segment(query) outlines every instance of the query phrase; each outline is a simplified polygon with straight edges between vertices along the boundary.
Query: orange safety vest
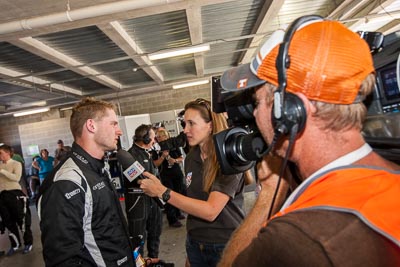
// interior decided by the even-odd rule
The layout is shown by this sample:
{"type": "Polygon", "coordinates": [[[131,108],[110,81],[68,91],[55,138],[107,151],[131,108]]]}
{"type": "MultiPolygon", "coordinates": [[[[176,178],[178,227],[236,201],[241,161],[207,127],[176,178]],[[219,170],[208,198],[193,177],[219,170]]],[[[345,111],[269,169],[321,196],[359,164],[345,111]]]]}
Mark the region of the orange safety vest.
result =
{"type": "Polygon", "coordinates": [[[372,229],[388,238],[400,247],[400,172],[391,172],[381,169],[375,169],[357,166],[349,166],[336,169],[322,175],[313,181],[290,206],[274,215],[272,219],[297,210],[331,210],[351,213],[357,216],[372,229]]]}

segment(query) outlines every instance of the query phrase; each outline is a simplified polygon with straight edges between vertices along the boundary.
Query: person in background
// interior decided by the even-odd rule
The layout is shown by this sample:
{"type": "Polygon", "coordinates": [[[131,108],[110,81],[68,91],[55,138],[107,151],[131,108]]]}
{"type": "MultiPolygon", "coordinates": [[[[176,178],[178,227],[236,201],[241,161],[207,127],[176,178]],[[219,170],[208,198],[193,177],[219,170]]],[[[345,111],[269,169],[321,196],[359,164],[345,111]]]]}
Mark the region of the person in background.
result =
{"type": "MultiPolygon", "coordinates": [[[[184,176],[180,164],[184,159],[181,152],[179,147],[168,150],[161,151],[160,159],[161,158],[163,159],[160,170],[160,175],[162,184],[172,190],[181,194],[185,194],[184,185],[184,176]]],[[[179,209],[167,203],[165,206],[166,213],[168,222],[171,227],[181,227],[182,223],[179,221],[185,218],[179,209]]],[[[159,128],[156,133],[156,138],[158,142],[166,141],[170,138],[169,133],[165,128],[159,128]]]]}
{"type": "Polygon", "coordinates": [[[16,153],[15,152],[13,148],[12,151],[12,159],[13,159],[21,163],[22,167],[22,173],[20,181],[21,189],[25,195],[29,196],[28,189],[29,186],[28,185],[27,177],[25,167],[25,161],[23,157],[20,154],[16,153]]]}
{"type": "MultiPolygon", "coordinates": [[[[168,151],[160,151],[160,147],[158,141],[155,136],[155,142],[150,150],[147,150],[150,154],[154,164],[157,169],[158,173],[160,173],[161,169],[162,166],[161,166],[165,159],[168,155],[169,154],[168,151]]],[[[160,126],[156,127],[153,126],[152,128],[155,133],[160,129],[165,129],[163,125],[161,124],[160,126]]]]}
{"type": "MultiPolygon", "coordinates": [[[[185,154],[185,155],[189,153],[190,149],[190,145],[188,144],[186,134],[185,136],[184,131],[182,131],[178,134],[183,136],[181,137],[185,139],[185,143],[183,147],[183,151],[185,154]]],[[[177,120],[182,128],[183,130],[185,127],[184,114],[185,110],[183,110],[179,112],[177,116],[177,120]]]]}
{"type": "Polygon", "coordinates": [[[145,175],[150,179],[143,179],[139,181],[141,187],[147,195],[161,198],[166,202],[187,213],[187,229],[186,252],[191,267],[216,266],[219,260],[223,250],[233,231],[240,225],[244,218],[243,203],[244,177],[243,173],[232,175],[223,175],[220,170],[220,166],[217,161],[215,148],[213,142],[212,135],[228,128],[226,119],[223,114],[214,113],[211,109],[210,102],[203,99],[197,99],[186,104],[184,117],[185,121],[184,131],[191,149],[185,159],[185,169],[187,189],[187,197],[164,186],[153,174],[146,172],[145,175]]]}
{"type": "MultiPolygon", "coordinates": [[[[160,207],[153,198],[151,198],[145,195],[141,191],[137,182],[140,179],[136,179],[131,182],[126,177],[124,178],[125,190],[125,205],[130,234],[132,238],[133,247],[139,247],[139,251],[142,256],[144,256],[144,243],[146,243],[149,262],[155,263],[159,261],[159,252],[160,238],[162,230],[162,212],[160,207]]],[[[154,163],[150,152],[155,143],[155,133],[151,125],[142,124],[135,129],[135,133],[133,139],[134,142],[132,146],[128,151],[133,157],[137,161],[143,166],[145,170],[153,173],[158,176],[158,170],[154,163]]]]}
{"type": "Polygon", "coordinates": [[[104,157],[106,152],[116,150],[119,137],[123,134],[119,127],[114,104],[91,98],[84,98],[74,106],[70,120],[70,127],[74,140],[71,152],[66,160],[60,163],[41,185],[38,206],[44,260],[47,267],[58,266],[134,266],[133,253],[125,218],[116,192],[112,184],[108,166],[104,157]]]}
{"type": "Polygon", "coordinates": [[[267,144],[273,144],[277,136],[279,141],[273,146],[275,155],[269,156],[278,160],[286,157],[295,163],[303,181],[284,203],[280,211],[270,218],[269,211],[272,203],[270,189],[278,175],[273,165],[265,160],[260,177],[262,188],[252,210],[230,240],[219,266],[246,266],[250,264],[258,266],[320,266],[358,266],[369,267],[400,266],[400,166],[381,157],[366,143],[361,132],[367,109],[362,101],[373,90],[375,82],[374,67],[369,47],[361,37],[336,21],[326,21],[309,17],[302,17],[291,25],[284,39],[275,34],[277,44],[271,38],[262,46],[258,55],[251,63],[229,70],[222,75],[221,84],[225,90],[237,91],[238,82],[247,79],[247,85],[239,89],[256,88],[254,116],[258,127],[267,144]],[[278,102],[274,103],[274,93],[283,94],[276,88],[283,85],[282,80],[277,77],[287,70],[285,102],[286,113],[294,116],[279,120],[274,108],[278,107],[283,114],[278,102]],[[284,67],[275,62],[287,62],[281,48],[289,45],[290,66],[284,67]],[[292,35],[290,43],[285,41],[280,48],[278,44],[292,35]]]}
{"type": "MultiPolygon", "coordinates": [[[[28,179],[29,180],[29,184],[31,195],[31,199],[34,200],[35,200],[37,195],[39,191],[40,182],[39,175],[39,170],[34,167],[31,164],[31,166],[28,179]]],[[[32,158],[32,162],[36,161],[39,156],[37,155],[32,158]]]]}
{"type": "Polygon", "coordinates": [[[71,147],[69,146],[65,146],[63,140],[62,141],[61,139],[57,141],[57,149],[55,150],[54,157],[54,166],[55,166],[62,161],[68,157],[68,153],[71,151],[71,147]]]}
{"type": "Polygon", "coordinates": [[[49,153],[47,149],[41,149],[40,152],[40,157],[35,159],[37,160],[32,162],[32,166],[38,170],[39,174],[40,184],[42,184],[47,175],[53,170],[54,164],[54,157],[50,156],[49,157],[49,153]]]}
{"type": "Polygon", "coordinates": [[[22,174],[22,165],[11,158],[12,152],[12,148],[9,146],[4,144],[0,146],[0,216],[2,219],[4,227],[8,229],[11,246],[6,255],[9,256],[13,255],[21,246],[21,242],[20,238],[19,229],[21,229],[23,233],[24,244],[25,246],[23,252],[25,254],[30,252],[33,247],[33,237],[31,229],[31,213],[30,213],[28,197],[22,192],[19,182],[22,174]]]}

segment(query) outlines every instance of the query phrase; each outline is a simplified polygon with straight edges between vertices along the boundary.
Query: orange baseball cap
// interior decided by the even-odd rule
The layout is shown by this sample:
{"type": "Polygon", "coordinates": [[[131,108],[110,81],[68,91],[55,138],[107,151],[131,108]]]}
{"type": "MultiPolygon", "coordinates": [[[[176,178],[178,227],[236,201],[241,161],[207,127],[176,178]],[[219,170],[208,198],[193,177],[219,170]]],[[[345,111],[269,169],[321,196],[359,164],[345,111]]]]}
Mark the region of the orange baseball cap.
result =
{"type": "MultiPolygon", "coordinates": [[[[286,90],[293,93],[300,92],[307,96],[308,99],[337,104],[351,104],[358,101],[357,97],[361,84],[368,74],[373,73],[374,69],[372,57],[368,44],[357,34],[353,32],[337,21],[318,21],[310,24],[295,32],[289,47],[290,65],[287,71],[287,86],[286,90]]],[[[264,57],[261,64],[257,70],[257,78],[267,81],[272,84],[278,85],[278,77],[275,63],[279,46],[276,46],[271,52],[264,57]]]]}

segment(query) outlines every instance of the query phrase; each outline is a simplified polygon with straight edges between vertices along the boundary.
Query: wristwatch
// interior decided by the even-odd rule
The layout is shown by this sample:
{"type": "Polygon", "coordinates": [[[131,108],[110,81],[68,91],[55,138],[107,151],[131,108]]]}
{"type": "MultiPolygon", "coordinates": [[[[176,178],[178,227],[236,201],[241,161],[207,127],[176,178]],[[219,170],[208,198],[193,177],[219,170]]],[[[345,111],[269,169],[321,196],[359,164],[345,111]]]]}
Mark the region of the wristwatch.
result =
{"type": "Polygon", "coordinates": [[[166,190],[162,195],[162,199],[166,204],[170,198],[170,195],[171,189],[167,188],[166,190]]]}

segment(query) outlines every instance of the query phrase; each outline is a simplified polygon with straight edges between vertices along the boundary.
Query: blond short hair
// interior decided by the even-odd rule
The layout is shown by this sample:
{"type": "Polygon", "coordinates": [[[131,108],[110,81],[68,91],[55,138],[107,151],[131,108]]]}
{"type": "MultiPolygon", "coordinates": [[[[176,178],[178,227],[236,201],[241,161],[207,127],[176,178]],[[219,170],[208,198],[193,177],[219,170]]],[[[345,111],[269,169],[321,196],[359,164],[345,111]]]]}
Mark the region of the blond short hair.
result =
{"type": "Polygon", "coordinates": [[[91,97],[88,97],[83,99],[73,107],[72,114],[70,118],[70,128],[74,139],[78,138],[82,136],[82,130],[84,125],[88,119],[98,119],[103,118],[106,114],[108,110],[115,110],[115,106],[111,103],[104,101],[95,99],[91,97]]]}

